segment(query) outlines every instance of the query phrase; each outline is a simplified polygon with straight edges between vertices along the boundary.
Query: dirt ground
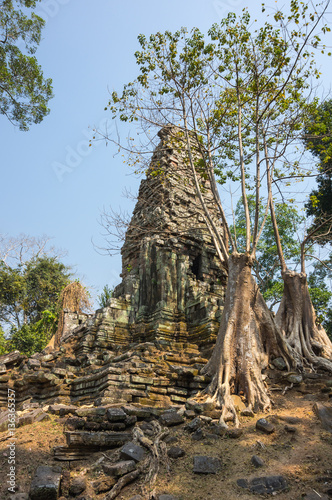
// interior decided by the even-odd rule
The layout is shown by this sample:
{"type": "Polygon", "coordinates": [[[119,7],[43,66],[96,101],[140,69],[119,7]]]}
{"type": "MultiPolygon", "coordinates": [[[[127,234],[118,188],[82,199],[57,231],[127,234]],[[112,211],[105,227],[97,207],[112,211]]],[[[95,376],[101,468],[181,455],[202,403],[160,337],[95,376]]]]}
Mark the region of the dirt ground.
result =
{"type": "MultiPolygon", "coordinates": [[[[236,479],[275,475],[282,475],[288,480],[289,490],[277,495],[280,500],[299,500],[308,493],[315,491],[321,496],[326,490],[329,484],[332,489],[332,435],[324,430],[313,410],[313,404],[317,401],[327,402],[328,396],[319,390],[312,394],[303,394],[293,389],[284,396],[279,393],[273,393],[274,407],[269,414],[257,414],[254,418],[241,417],[242,435],[236,439],[224,436],[217,439],[206,438],[195,442],[189,433],[183,430],[183,425],[170,428],[170,435],[177,440],[172,445],[180,446],[186,453],[184,457],[176,459],[169,459],[169,471],[163,466],[160,471],[155,487],[157,492],[172,494],[180,500],[231,500],[236,499],[247,500],[255,498],[250,492],[237,486],[236,479]],[[193,473],[193,457],[197,455],[219,457],[223,465],[220,473],[207,475],[198,475],[193,473]],[[267,435],[255,429],[255,423],[262,416],[274,424],[276,429],[273,434],[267,435]],[[290,432],[285,429],[288,417],[296,417],[301,420],[295,426],[296,432],[290,432]],[[259,456],[264,462],[264,466],[256,470],[250,461],[253,455],[259,456]]],[[[59,465],[73,477],[83,474],[89,482],[98,478],[102,474],[101,470],[92,466],[104,455],[100,453],[91,454],[88,460],[72,462],[56,462],[53,457],[53,447],[65,444],[63,432],[64,419],[52,415],[49,420],[16,429],[16,483],[20,492],[27,492],[35,470],[39,465],[59,465]]],[[[12,498],[7,489],[6,480],[8,472],[9,440],[0,441],[0,468],[1,476],[0,499],[12,498]]],[[[148,497],[142,488],[144,484],[142,476],[138,481],[124,488],[117,499],[128,500],[136,494],[141,494],[144,499],[148,497]]],[[[96,495],[90,487],[77,498],[102,499],[107,493],[96,495]]],[[[110,457],[115,456],[117,452],[111,450],[104,453],[110,457]]],[[[0,438],[6,433],[0,433],[0,438]]]]}

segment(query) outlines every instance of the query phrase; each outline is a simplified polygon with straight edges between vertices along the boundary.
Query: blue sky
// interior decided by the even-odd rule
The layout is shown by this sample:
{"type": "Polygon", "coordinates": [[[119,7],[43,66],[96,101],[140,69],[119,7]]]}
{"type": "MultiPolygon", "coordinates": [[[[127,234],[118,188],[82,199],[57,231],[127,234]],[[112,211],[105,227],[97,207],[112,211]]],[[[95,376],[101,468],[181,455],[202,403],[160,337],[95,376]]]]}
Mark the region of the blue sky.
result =
{"type": "MultiPolygon", "coordinates": [[[[138,48],[137,35],[169,30],[173,31],[184,25],[189,29],[196,26],[204,33],[230,11],[239,12],[248,5],[248,0],[171,0],[159,2],[149,0],[116,2],[111,0],[42,0],[37,11],[46,21],[42,42],[37,52],[37,57],[46,77],[52,77],[55,97],[50,103],[51,113],[41,124],[32,126],[29,132],[21,132],[0,115],[1,139],[1,196],[0,203],[1,217],[0,232],[13,236],[25,233],[35,237],[45,234],[53,238],[52,244],[69,252],[64,263],[74,266],[77,276],[89,286],[94,297],[106,283],[112,286],[120,282],[121,265],[119,256],[109,257],[98,255],[90,240],[102,245],[101,229],[98,222],[101,210],[111,204],[115,209],[128,206],[128,201],[121,195],[125,187],[137,192],[139,181],[123,163],[121,156],[114,157],[114,149],[101,143],[88,147],[93,127],[100,127],[109,116],[104,110],[108,100],[108,89],[120,90],[123,84],[135,78],[136,72],[134,53],[138,48]]],[[[324,89],[328,90],[331,83],[330,61],[322,60],[324,89]]],[[[259,15],[259,2],[255,10],[252,15],[259,15]]],[[[275,1],[267,0],[265,5],[275,5],[275,1]]]]}

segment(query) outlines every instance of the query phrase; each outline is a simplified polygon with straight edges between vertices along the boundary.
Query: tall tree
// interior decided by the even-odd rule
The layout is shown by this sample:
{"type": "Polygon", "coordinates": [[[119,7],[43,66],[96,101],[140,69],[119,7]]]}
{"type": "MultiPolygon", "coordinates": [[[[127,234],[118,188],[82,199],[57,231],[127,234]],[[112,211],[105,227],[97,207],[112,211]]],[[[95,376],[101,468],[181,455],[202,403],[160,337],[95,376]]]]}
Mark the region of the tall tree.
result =
{"type": "Polygon", "coordinates": [[[308,231],[313,233],[313,238],[317,243],[322,245],[332,240],[332,233],[331,229],[332,223],[332,100],[327,100],[319,106],[306,127],[305,134],[305,141],[306,147],[314,156],[318,161],[318,167],[319,171],[316,179],[317,183],[317,187],[311,191],[306,207],[308,216],[313,216],[313,223],[312,228],[308,231]]]}
{"type": "MultiPolygon", "coordinates": [[[[209,31],[211,42],[205,44],[203,35],[195,28],[188,37],[187,31],[182,29],[173,34],[169,32],[138,38],[142,49],[135,54],[141,72],[136,80],[126,85],[120,95],[114,91],[108,104],[114,116],[125,122],[136,122],[151,142],[153,128],[170,125],[174,140],[173,147],[180,149],[192,173],[196,190],[204,211],[207,225],[221,262],[227,263],[229,276],[222,319],[216,345],[210,360],[202,371],[213,378],[207,390],[212,401],[223,408],[222,419],[230,416],[238,423],[231,393],[244,393],[248,406],[255,410],[269,408],[270,402],[262,375],[271,358],[282,355],[290,368],[302,364],[302,359],[290,346],[275,323],[251,273],[257,254],[258,244],[273,199],[271,189],[274,173],[278,167],[283,175],[295,166],[284,162],[287,151],[292,148],[309,114],[316,105],[308,103],[308,78],[319,75],[308,47],[319,46],[317,31],[323,15],[308,11],[308,6],[292,0],[289,14],[277,10],[274,15],[274,25],[267,23],[251,32],[252,21],[246,10],[239,19],[233,13],[209,31]],[[228,177],[239,186],[242,196],[244,219],[244,249],[240,249],[236,238],[232,233],[217,189],[216,176],[223,183],[228,177]],[[210,182],[224,228],[223,235],[219,232],[202,195],[205,180],[210,182]],[[248,198],[254,194],[254,211],[250,213],[248,198]],[[263,190],[262,179],[268,179],[268,186],[263,190]]],[[[141,153],[133,159],[136,165],[147,150],[127,146],[131,153],[141,153]]],[[[276,245],[282,244],[279,237],[276,245]]]]}
{"type": "Polygon", "coordinates": [[[328,286],[328,282],[331,282],[332,274],[332,255],[330,254],[329,258],[322,261],[316,261],[313,265],[313,270],[308,277],[308,281],[310,296],[317,315],[317,320],[324,328],[330,339],[332,340],[332,295],[331,286],[328,286]]]}
{"type": "MultiPolygon", "coordinates": [[[[268,215],[257,249],[257,257],[253,267],[253,273],[259,285],[264,298],[271,310],[282,301],[284,285],[281,273],[280,260],[278,255],[271,215],[268,215]]],[[[308,279],[309,294],[317,316],[317,322],[323,326],[330,339],[332,338],[332,301],[332,294],[327,283],[332,277],[332,255],[327,259],[314,261],[308,279]]],[[[301,259],[301,248],[300,235],[304,230],[304,216],[299,215],[298,210],[289,203],[275,203],[276,217],[278,221],[279,233],[282,243],[284,255],[289,267],[293,269],[299,268],[301,259]]],[[[238,245],[243,245],[244,231],[244,217],[243,206],[240,199],[235,210],[235,228],[230,228],[237,238],[238,245]]],[[[248,197],[251,214],[254,207],[254,198],[248,197]]],[[[311,249],[309,253],[315,253],[311,249]]],[[[310,258],[316,258],[314,254],[310,258]]]]}
{"type": "Polygon", "coordinates": [[[12,268],[0,263],[0,321],[5,325],[7,324],[19,329],[25,324],[35,323],[41,319],[43,311],[48,310],[55,313],[57,308],[60,292],[69,282],[69,278],[70,274],[68,269],[64,264],[49,256],[41,256],[38,258],[27,261],[24,265],[16,268],[12,268]]]}
{"type": "Polygon", "coordinates": [[[306,207],[308,216],[312,216],[312,223],[301,245],[301,273],[296,273],[287,268],[282,252],[282,247],[278,248],[285,286],[283,298],[276,317],[276,321],[291,344],[304,358],[309,364],[329,369],[332,358],[332,345],[323,326],[331,327],[328,317],[331,313],[329,306],[331,295],[324,281],[327,275],[326,263],[319,261],[315,264],[315,272],[307,279],[305,265],[307,244],[310,249],[315,242],[322,245],[331,240],[332,217],[331,158],[332,151],[331,128],[332,123],[331,118],[332,105],[331,101],[325,101],[311,112],[305,125],[305,146],[318,160],[317,188],[311,192],[306,207]],[[319,316],[317,319],[314,304],[318,308],[319,316]],[[320,284],[317,283],[320,276],[320,284]]]}
{"type": "Polygon", "coordinates": [[[6,342],[2,335],[3,344],[2,349],[18,349],[28,355],[43,349],[56,331],[59,317],[59,300],[61,291],[69,283],[70,269],[62,263],[54,253],[54,249],[47,247],[48,238],[33,238],[25,235],[15,238],[2,236],[0,244],[0,323],[6,331],[6,342]]]}
{"type": "MultiPolygon", "coordinates": [[[[261,293],[271,309],[281,301],[283,290],[283,283],[281,275],[280,264],[271,216],[268,214],[262,233],[260,240],[258,241],[256,258],[253,264],[253,273],[259,285],[261,293]]],[[[296,233],[298,228],[302,226],[305,218],[299,214],[297,207],[285,202],[277,202],[275,207],[279,230],[286,260],[294,267],[299,264],[300,258],[300,245],[299,238],[296,233]]],[[[237,204],[235,212],[235,225],[230,228],[237,240],[238,247],[243,251],[245,243],[245,217],[242,200],[240,199],[237,204]]],[[[253,194],[248,197],[248,203],[251,221],[253,220],[253,213],[255,209],[255,199],[253,194]]],[[[260,204],[260,223],[264,218],[263,203],[260,204]]]]}
{"type": "Polygon", "coordinates": [[[44,78],[41,68],[34,54],[41,40],[41,32],[45,21],[34,13],[37,3],[41,0],[1,0],[0,5],[0,113],[4,115],[15,125],[19,126],[20,130],[28,130],[32,123],[40,123],[49,112],[48,103],[52,96],[52,80],[44,78]]]}

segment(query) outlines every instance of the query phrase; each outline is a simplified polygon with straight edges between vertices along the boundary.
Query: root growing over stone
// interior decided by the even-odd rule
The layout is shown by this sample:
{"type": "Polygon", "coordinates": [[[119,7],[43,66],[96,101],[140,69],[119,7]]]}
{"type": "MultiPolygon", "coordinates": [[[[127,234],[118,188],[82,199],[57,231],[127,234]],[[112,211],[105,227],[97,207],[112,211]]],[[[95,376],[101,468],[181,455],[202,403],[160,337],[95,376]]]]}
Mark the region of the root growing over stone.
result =
{"type": "Polygon", "coordinates": [[[271,403],[262,375],[262,371],[267,368],[270,360],[276,357],[283,357],[288,368],[296,368],[299,362],[294,352],[290,347],[275,324],[274,319],[265,302],[251,273],[252,262],[248,255],[233,253],[229,259],[229,275],[224,308],[219,332],[214,350],[208,364],[203,368],[202,372],[212,377],[211,382],[203,394],[208,395],[208,400],[214,403],[216,407],[222,408],[221,423],[225,425],[226,421],[232,419],[237,427],[239,422],[232,397],[233,393],[245,397],[248,408],[254,411],[267,410],[271,403]]]}
{"type": "Polygon", "coordinates": [[[125,486],[133,481],[139,476],[140,472],[141,471],[137,469],[121,477],[111,490],[104,498],[103,500],[112,500],[118,496],[123,488],[125,486]]]}
{"type": "Polygon", "coordinates": [[[316,315],[310,298],[306,274],[304,273],[297,273],[293,271],[287,270],[282,273],[284,284],[284,290],[282,300],[276,316],[276,323],[289,344],[303,360],[303,363],[332,372],[332,344],[323,327],[316,322],[316,315]]]}
{"type": "Polygon", "coordinates": [[[159,472],[160,466],[163,462],[166,466],[167,470],[169,470],[168,462],[167,449],[166,445],[163,440],[169,433],[168,428],[162,428],[157,421],[152,421],[151,424],[154,428],[156,436],[153,440],[145,436],[143,431],[137,425],[135,428],[133,434],[134,439],[141,443],[144,447],[148,449],[150,453],[145,462],[141,465],[140,469],[145,472],[145,483],[149,485],[144,487],[142,492],[145,498],[149,500],[157,499],[157,495],[154,486],[159,472]]]}

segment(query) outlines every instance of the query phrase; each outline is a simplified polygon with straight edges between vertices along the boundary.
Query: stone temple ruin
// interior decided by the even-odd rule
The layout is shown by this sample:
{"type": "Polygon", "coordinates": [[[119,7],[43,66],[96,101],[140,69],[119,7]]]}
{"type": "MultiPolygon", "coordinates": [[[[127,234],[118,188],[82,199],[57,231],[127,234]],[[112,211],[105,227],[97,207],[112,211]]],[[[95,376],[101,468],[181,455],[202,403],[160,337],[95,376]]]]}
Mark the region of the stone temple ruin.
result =
{"type": "MultiPolygon", "coordinates": [[[[87,328],[83,329],[77,347],[77,354],[112,350],[116,347],[127,347],[134,343],[157,342],[162,344],[188,342],[201,346],[214,340],[217,333],[227,276],[217,259],[200,203],[196,195],[193,180],[181,154],[171,147],[171,129],[166,127],[158,133],[162,141],[154,152],[146,179],[141,182],[138,199],[126,236],[122,251],[122,282],[116,289],[108,307],[97,312],[87,328]]],[[[218,215],[214,207],[210,185],[205,181],[205,199],[218,225],[218,215]]]]}
{"type": "MultiPolygon", "coordinates": [[[[240,497],[239,487],[248,493],[275,494],[289,489],[288,479],[274,473],[278,465],[284,470],[288,459],[289,469],[294,471],[299,449],[292,456],[287,449],[307,445],[308,432],[320,458],[322,452],[322,435],[319,428],[315,435],[315,422],[309,423],[306,419],[272,415],[279,428],[272,442],[273,448],[277,440],[286,441],[285,432],[298,437],[281,446],[282,460],[276,458],[276,449],[267,452],[270,464],[255,455],[251,459],[252,467],[264,466],[264,476],[244,478],[235,477],[240,469],[248,470],[253,438],[251,422],[248,440],[234,446],[234,455],[229,455],[229,440],[224,448],[221,439],[241,437],[243,429],[230,428],[226,431],[218,422],[222,412],[209,401],[198,401],[192,398],[211,381],[199,372],[208,360],[217,335],[223,305],[227,271],[217,259],[201,206],[196,196],[192,176],[180,147],[175,147],[173,129],[166,126],[159,134],[160,142],[154,153],[145,179],[141,183],[138,199],[126,236],[122,252],[122,279],[107,307],[98,310],[92,315],[78,315],[67,311],[64,318],[62,335],[55,341],[55,348],[49,347],[28,359],[17,351],[0,357],[0,437],[6,447],[5,458],[14,417],[16,427],[50,419],[49,414],[56,415],[52,422],[61,422],[66,445],[53,439],[53,448],[45,466],[45,456],[32,455],[31,462],[36,468],[29,492],[20,492],[12,497],[28,500],[71,498],[98,498],[108,500],[118,497],[120,490],[135,481],[134,490],[128,490],[128,495],[138,491],[144,495],[131,496],[131,500],[153,498],[178,500],[174,495],[165,494],[157,495],[154,487],[160,464],[165,468],[169,458],[173,459],[175,472],[159,483],[158,488],[170,488],[172,478],[178,477],[175,490],[190,477],[189,462],[177,470],[175,462],[187,452],[178,446],[166,448],[178,440],[176,436],[183,431],[182,439],[190,439],[190,450],[194,449],[193,442],[210,436],[203,444],[216,445],[213,456],[199,454],[193,457],[193,474],[204,475],[203,481],[193,483],[185,497],[202,498],[200,486],[204,482],[209,495],[226,491],[230,498],[240,497]],[[231,458],[221,463],[221,451],[236,461],[238,469],[230,469],[231,458]],[[227,467],[226,471],[211,484],[206,474],[214,475],[227,467]],[[15,416],[7,403],[15,394],[15,416]],[[294,425],[306,420],[305,427],[298,432],[294,425]],[[53,461],[66,462],[65,471],[53,461]],[[172,436],[168,428],[174,426],[177,431],[172,436]],[[79,466],[68,465],[77,459],[79,466]],[[83,469],[81,459],[87,460],[83,469]],[[269,468],[274,475],[266,475],[269,468]]],[[[332,408],[319,403],[327,400],[332,382],[319,373],[284,373],[286,367],[274,364],[267,375],[275,389],[285,391],[296,385],[312,399],[310,392],[314,386],[319,393],[313,408],[325,430],[332,432],[331,420],[332,408]]],[[[204,197],[218,225],[218,215],[213,208],[211,188],[207,180],[200,179],[204,192],[204,197]]],[[[233,395],[235,407],[246,419],[255,416],[238,395],[233,395]]],[[[264,434],[274,432],[275,425],[261,417],[256,423],[256,431],[264,434]]],[[[36,428],[30,439],[18,441],[18,447],[35,440],[39,444],[36,428]]],[[[327,459],[318,458],[321,471],[330,465],[327,459]]],[[[318,476],[315,466],[310,488],[318,476]]],[[[0,487],[0,496],[6,487],[3,483],[0,487]]]]}
{"type": "MultiPolygon", "coordinates": [[[[174,142],[174,127],[165,127],[159,132],[160,142],[153,154],[145,179],[141,182],[138,198],[122,249],[122,281],[116,288],[108,306],[89,316],[77,318],[68,313],[65,319],[65,329],[54,350],[36,354],[29,359],[11,355],[1,361],[0,404],[5,402],[8,384],[7,369],[14,367],[13,383],[18,404],[31,401],[79,404],[96,401],[100,404],[123,402],[153,405],[183,402],[205,386],[208,380],[198,374],[216,339],[223,303],[227,274],[226,269],[218,261],[200,202],[196,195],[193,178],[184,154],[174,142]]],[[[205,201],[221,231],[218,215],[213,203],[211,187],[208,180],[201,179],[205,201]]]]}

